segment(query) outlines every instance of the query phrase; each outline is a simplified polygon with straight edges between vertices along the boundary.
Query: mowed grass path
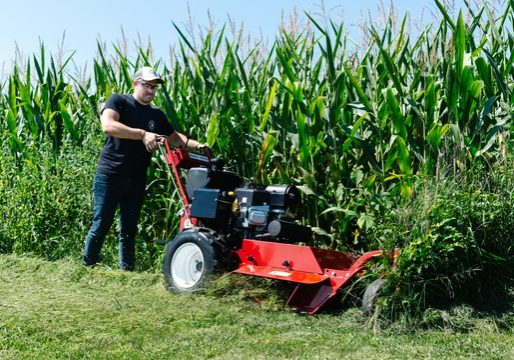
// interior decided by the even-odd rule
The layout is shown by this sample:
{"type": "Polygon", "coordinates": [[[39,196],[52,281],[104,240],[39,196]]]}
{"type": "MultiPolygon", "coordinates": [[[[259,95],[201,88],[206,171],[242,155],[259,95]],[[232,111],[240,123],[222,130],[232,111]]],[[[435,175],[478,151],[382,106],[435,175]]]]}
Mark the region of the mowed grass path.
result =
{"type": "Polygon", "coordinates": [[[245,280],[237,284],[240,278],[230,274],[225,291],[179,296],[168,293],[164,288],[160,274],[140,273],[128,273],[104,268],[86,269],[74,261],[48,262],[32,258],[0,255],[0,359],[261,359],[514,359],[514,335],[512,330],[502,331],[489,319],[474,320],[474,326],[467,332],[458,332],[447,329],[409,332],[386,330],[378,331],[368,324],[358,309],[327,312],[314,316],[297,314],[281,306],[277,296],[268,295],[245,280]]]}

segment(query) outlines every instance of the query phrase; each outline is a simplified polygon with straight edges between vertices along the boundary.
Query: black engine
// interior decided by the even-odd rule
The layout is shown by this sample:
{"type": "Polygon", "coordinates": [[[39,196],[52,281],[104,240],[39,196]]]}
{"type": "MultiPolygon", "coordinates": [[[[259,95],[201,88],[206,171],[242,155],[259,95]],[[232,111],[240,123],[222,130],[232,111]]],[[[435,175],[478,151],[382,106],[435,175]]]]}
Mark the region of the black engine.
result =
{"type": "Polygon", "coordinates": [[[308,227],[294,223],[291,214],[300,201],[300,191],[293,185],[272,185],[262,188],[256,187],[242,186],[243,182],[240,176],[233,172],[223,170],[219,168],[191,168],[188,174],[186,192],[191,201],[191,216],[200,220],[204,226],[211,228],[220,234],[232,234],[237,231],[243,238],[274,238],[297,242],[308,242],[312,237],[312,230],[308,227]]]}

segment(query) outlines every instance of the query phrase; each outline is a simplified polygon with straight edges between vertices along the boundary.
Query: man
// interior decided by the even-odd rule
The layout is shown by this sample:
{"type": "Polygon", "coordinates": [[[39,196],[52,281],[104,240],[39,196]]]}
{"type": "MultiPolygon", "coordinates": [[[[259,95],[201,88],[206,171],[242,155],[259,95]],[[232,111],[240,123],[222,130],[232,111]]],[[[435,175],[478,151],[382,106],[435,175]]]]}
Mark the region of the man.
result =
{"type": "Polygon", "coordinates": [[[108,99],[101,112],[101,126],[106,135],[106,140],[101,152],[93,184],[94,204],[94,213],[91,227],[86,237],[83,258],[83,265],[91,266],[97,263],[105,237],[113,222],[116,210],[119,206],[119,220],[120,224],[119,245],[120,269],[131,271],[135,269],[135,238],[139,217],[145,194],[146,172],[151,160],[152,152],[159,148],[159,136],[167,136],[171,144],[191,150],[210,151],[206,146],[174,130],[162,110],[151,104],[158,88],[164,81],[151,67],[143,67],[135,73],[133,80],[133,94],[114,94],[108,99]]]}

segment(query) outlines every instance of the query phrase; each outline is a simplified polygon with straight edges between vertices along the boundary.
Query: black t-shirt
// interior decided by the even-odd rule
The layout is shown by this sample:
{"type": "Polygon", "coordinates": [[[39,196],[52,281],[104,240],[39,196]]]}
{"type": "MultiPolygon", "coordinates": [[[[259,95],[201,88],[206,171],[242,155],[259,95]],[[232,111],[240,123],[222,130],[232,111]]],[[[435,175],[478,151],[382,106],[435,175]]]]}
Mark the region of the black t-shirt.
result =
{"type": "MultiPolygon", "coordinates": [[[[104,146],[101,152],[97,171],[103,174],[112,174],[128,176],[138,176],[145,175],[147,167],[150,163],[152,154],[146,150],[145,146],[141,140],[120,139],[107,135],[104,146]]],[[[125,95],[113,94],[107,101],[102,110],[111,109],[119,113],[120,117],[119,121],[129,127],[141,129],[161,135],[169,136],[175,131],[162,111],[158,108],[152,105],[143,105],[136,101],[132,95],[125,95]]]]}

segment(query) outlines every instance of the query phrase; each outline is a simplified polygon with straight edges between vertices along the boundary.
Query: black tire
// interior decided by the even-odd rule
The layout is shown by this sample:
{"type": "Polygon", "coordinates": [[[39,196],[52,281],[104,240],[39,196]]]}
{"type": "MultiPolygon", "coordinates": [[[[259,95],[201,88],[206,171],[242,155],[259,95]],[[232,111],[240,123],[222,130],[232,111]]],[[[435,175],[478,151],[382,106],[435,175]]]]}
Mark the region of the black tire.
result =
{"type": "Polygon", "coordinates": [[[199,229],[193,229],[181,232],[171,241],[166,245],[165,255],[163,265],[163,270],[168,290],[179,293],[184,293],[196,291],[206,286],[211,275],[217,264],[216,253],[213,246],[215,238],[212,233],[203,231],[199,229]]]}
{"type": "Polygon", "coordinates": [[[376,305],[376,298],[380,293],[384,286],[386,279],[377,279],[367,286],[363,295],[362,303],[362,307],[363,311],[366,316],[370,316],[374,314],[376,305]]]}

